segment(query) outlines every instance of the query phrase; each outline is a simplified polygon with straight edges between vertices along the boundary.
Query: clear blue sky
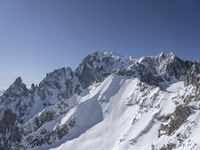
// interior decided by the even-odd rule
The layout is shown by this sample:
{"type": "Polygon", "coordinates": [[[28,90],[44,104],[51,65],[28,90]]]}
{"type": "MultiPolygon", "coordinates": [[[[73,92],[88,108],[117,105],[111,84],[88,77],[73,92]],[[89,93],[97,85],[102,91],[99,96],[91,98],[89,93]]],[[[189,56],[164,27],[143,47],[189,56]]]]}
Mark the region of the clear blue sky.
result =
{"type": "Polygon", "coordinates": [[[54,69],[65,66],[70,66],[74,68],[78,65],[84,56],[94,51],[114,51],[123,55],[128,56],[139,57],[145,55],[156,55],[163,51],[172,51],[177,55],[185,59],[199,60],[200,52],[200,0],[0,0],[0,88],[6,87],[11,84],[16,77],[21,76],[25,83],[29,85],[32,83],[39,83],[46,74],[54,69]]]}

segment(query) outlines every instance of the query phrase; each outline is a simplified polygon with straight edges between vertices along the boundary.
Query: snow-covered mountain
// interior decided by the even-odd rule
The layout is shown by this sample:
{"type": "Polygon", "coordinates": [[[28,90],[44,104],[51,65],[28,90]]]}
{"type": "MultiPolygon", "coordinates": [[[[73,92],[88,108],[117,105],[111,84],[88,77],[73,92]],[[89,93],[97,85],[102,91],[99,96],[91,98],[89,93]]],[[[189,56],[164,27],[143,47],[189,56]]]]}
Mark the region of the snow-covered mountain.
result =
{"type": "Polygon", "coordinates": [[[153,150],[192,149],[196,150],[200,149],[200,140],[199,136],[200,128],[200,62],[185,61],[176,56],[172,53],[162,53],[157,56],[144,57],[137,59],[130,57],[127,58],[111,52],[96,52],[85,57],[78,67],[74,71],[70,68],[64,68],[58,69],[46,75],[39,85],[32,85],[31,89],[28,89],[19,76],[14,82],[3,94],[0,98],[0,150],[64,150],[68,149],[77,150],[126,150],[130,149],[145,150],[153,150]]]}

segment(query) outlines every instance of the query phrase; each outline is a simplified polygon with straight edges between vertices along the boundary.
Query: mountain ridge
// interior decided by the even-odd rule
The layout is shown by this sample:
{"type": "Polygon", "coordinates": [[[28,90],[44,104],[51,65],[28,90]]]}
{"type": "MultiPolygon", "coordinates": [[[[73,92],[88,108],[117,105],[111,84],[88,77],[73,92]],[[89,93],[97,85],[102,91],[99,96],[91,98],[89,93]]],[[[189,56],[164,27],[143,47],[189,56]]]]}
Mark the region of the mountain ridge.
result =
{"type": "MultiPolygon", "coordinates": [[[[132,56],[128,56],[126,57],[119,54],[115,52],[109,51],[102,52],[98,51],[96,51],[86,56],[78,66],[79,67],[76,67],[73,71],[72,68],[68,67],[62,67],[58,69],[53,70],[53,72],[49,72],[51,73],[61,70],[65,68],[67,68],[74,72],[77,72],[78,68],[80,68],[80,66],[83,62],[84,64],[84,60],[91,56],[97,56],[110,57],[110,56],[116,59],[133,60],[137,61],[136,60],[140,61],[145,58],[156,58],[154,57],[161,58],[171,57],[175,57],[183,61],[190,63],[199,63],[199,61],[195,61],[183,60],[181,59],[172,52],[167,52],[169,53],[162,52],[158,55],[154,56],[146,56],[139,58],[133,58],[132,56]]],[[[21,76],[20,76],[16,78],[16,80],[18,79],[22,81],[22,80],[21,76]]],[[[34,85],[35,87],[35,85],[33,82],[32,85],[30,88],[34,85]]],[[[16,81],[14,81],[11,85],[15,82],[16,81]]],[[[48,72],[46,76],[48,76],[48,72]]],[[[40,83],[37,85],[36,85],[37,87],[40,83]]],[[[7,90],[6,88],[4,91],[7,90]]]]}
{"type": "MultiPolygon", "coordinates": [[[[134,88],[132,95],[141,98],[133,100],[133,98],[120,95],[120,101],[126,99],[125,106],[120,103],[120,107],[125,111],[124,107],[133,111],[131,107],[141,106],[146,107],[147,111],[151,111],[151,107],[156,110],[158,106],[154,104],[154,100],[158,103],[163,103],[157,95],[160,93],[170,95],[170,91],[167,91],[167,87],[170,87],[177,83],[181,83],[181,89],[191,89],[196,92],[182,94],[183,97],[188,96],[192,99],[199,99],[200,62],[185,61],[176,56],[172,53],[162,53],[157,56],[149,56],[136,59],[129,57],[124,57],[112,52],[95,52],[85,57],[78,67],[74,70],[68,67],[64,67],[47,74],[45,78],[37,85],[33,84],[29,90],[22,81],[21,77],[18,77],[8,89],[3,94],[0,98],[0,128],[3,128],[0,131],[1,138],[0,139],[0,149],[39,149],[46,145],[47,150],[51,145],[64,140],[69,141],[94,127],[97,124],[104,122],[107,116],[107,111],[109,112],[109,107],[112,97],[116,95],[120,90],[126,93],[121,87],[122,86],[128,91],[132,89],[128,82],[132,83],[134,88]],[[97,114],[92,117],[86,118],[92,113],[97,114]],[[94,94],[94,97],[90,97],[90,93],[94,94]],[[93,89],[99,91],[95,94],[93,89]],[[8,133],[3,132],[3,130],[8,130],[8,133]],[[156,94],[152,96],[154,90],[156,94]],[[93,106],[97,110],[92,110],[93,106]],[[57,126],[55,122],[60,122],[57,126]],[[105,88],[103,91],[100,87],[105,88]],[[153,97],[148,100],[148,97],[153,97]],[[107,107],[108,110],[103,110],[107,107]],[[146,93],[147,97],[143,94],[146,93]],[[133,92],[138,91],[137,93],[133,92]]],[[[170,130],[177,130],[195,110],[193,106],[187,106],[190,101],[177,97],[184,105],[173,105],[172,116],[176,116],[179,123],[172,121],[173,127],[167,126],[160,124],[159,136],[163,137],[163,132],[169,132],[168,137],[172,133],[170,130]],[[188,110],[188,114],[182,113],[182,116],[177,115],[176,111],[182,112],[182,110],[188,110]],[[183,120],[179,118],[183,116],[183,120]],[[183,100],[187,101],[186,104],[183,100]]],[[[150,127],[144,127],[145,133],[141,132],[136,139],[144,135],[150,127]]],[[[154,124],[157,113],[152,116],[153,120],[152,124],[154,124]]],[[[172,90],[172,95],[179,93],[172,90]]],[[[166,116],[160,116],[164,121],[166,116]]],[[[169,104],[172,101],[168,100],[169,104]]],[[[134,139],[132,142],[135,143],[134,139]]]]}

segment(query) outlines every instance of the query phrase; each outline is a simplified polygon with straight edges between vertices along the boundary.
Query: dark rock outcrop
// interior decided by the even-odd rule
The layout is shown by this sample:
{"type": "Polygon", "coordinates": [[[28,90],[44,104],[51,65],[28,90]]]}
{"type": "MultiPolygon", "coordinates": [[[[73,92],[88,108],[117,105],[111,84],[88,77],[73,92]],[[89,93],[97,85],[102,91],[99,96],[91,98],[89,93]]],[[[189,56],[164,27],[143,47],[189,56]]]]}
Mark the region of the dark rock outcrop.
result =
{"type": "MultiPolygon", "coordinates": [[[[95,82],[99,82],[103,81],[106,77],[115,71],[114,66],[115,65],[116,65],[118,61],[119,65],[121,65],[122,61],[123,60],[119,57],[114,56],[112,53],[104,53],[96,52],[92,54],[87,56],[81,63],[75,71],[83,88],[85,88],[95,82]]],[[[119,67],[118,65],[117,67],[119,67]]]]}
{"type": "Polygon", "coordinates": [[[186,78],[185,83],[186,86],[190,85],[199,86],[200,82],[200,63],[199,62],[195,62],[188,71],[187,74],[186,78]]]}
{"type": "Polygon", "coordinates": [[[175,110],[172,114],[167,117],[164,117],[168,119],[167,120],[165,119],[163,120],[168,121],[169,119],[169,123],[167,125],[163,124],[161,124],[161,127],[159,131],[159,135],[158,135],[159,137],[163,135],[164,134],[168,135],[168,136],[170,135],[182,125],[192,113],[192,109],[188,106],[182,105],[178,105],[180,106],[177,106],[175,110]]]}
{"type": "Polygon", "coordinates": [[[13,146],[17,147],[21,145],[19,143],[21,142],[23,134],[23,131],[19,124],[17,122],[17,115],[11,111],[12,110],[7,109],[4,114],[2,120],[0,120],[0,138],[0,150],[11,150],[13,146]]]}
{"type": "Polygon", "coordinates": [[[43,102],[45,106],[51,105],[55,103],[54,101],[55,97],[59,100],[65,99],[70,97],[73,94],[77,92],[82,89],[78,89],[76,88],[81,88],[78,78],[75,75],[71,68],[64,68],[63,66],[63,68],[55,70],[52,72],[47,74],[46,76],[39,85],[37,92],[43,102]]]}

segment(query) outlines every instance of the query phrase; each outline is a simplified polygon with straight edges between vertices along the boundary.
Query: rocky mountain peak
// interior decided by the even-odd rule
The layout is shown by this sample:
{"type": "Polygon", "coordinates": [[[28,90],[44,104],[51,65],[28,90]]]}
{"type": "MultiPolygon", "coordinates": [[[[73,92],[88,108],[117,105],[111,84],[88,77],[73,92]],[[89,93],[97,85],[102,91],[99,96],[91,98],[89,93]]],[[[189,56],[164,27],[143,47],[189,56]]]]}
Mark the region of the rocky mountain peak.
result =
{"type": "Polygon", "coordinates": [[[20,77],[16,78],[16,79],[10,87],[17,87],[15,88],[20,87],[26,87],[26,85],[22,82],[22,78],[20,77]]]}
{"type": "Polygon", "coordinates": [[[23,78],[19,77],[13,82],[16,83],[20,83],[18,84],[22,83],[22,79],[23,78]]]}
{"type": "Polygon", "coordinates": [[[159,56],[159,58],[164,59],[166,58],[166,56],[164,52],[161,52],[159,56]]]}
{"type": "Polygon", "coordinates": [[[172,52],[167,53],[161,52],[160,55],[159,55],[155,57],[159,59],[159,61],[166,61],[164,62],[169,63],[174,61],[179,58],[172,52]]]}
{"type": "Polygon", "coordinates": [[[90,85],[94,82],[100,82],[104,80],[109,74],[116,73],[126,76],[140,78],[144,82],[155,85],[159,85],[160,82],[166,82],[178,80],[185,80],[186,75],[188,70],[191,66],[192,63],[188,61],[185,61],[176,56],[173,52],[167,53],[162,53],[157,56],[150,56],[144,57],[137,59],[132,59],[131,57],[127,58],[111,52],[95,52],[88,55],[81,63],[78,67],[75,72],[84,88],[88,87],[90,85]]]}
{"type": "Polygon", "coordinates": [[[18,77],[4,93],[4,94],[9,93],[13,93],[13,94],[17,93],[18,95],[23,94],[23,93],[28,91],[28,90],[26,86],[22,81],[21,77],[18,77]]]}
{"type": "MultiPolygon", "coordinates": [[[[24,117],[28,114],[27,110],[28,111],[32,103],[33,103],[30,91],[29,90],[26,86],[22,81],[21,77],[18,77],[13,83],[3,94],[0,98],[0,111],[3,112],[9,109],[15,113],[18,117],[20,122],[23,122],[24,117]]],[[[2,117],[1,115],[0,118],[2,117]]]]}
{"type": "Polygon", "coordinates": [[[78,76],[81,83],[83,87],[84,88],[88,87],[92,83],[96,81],[96,82],[100,82],[101,81],[110,74],[114,72],[115,68],[118,68],[123,62],[122,58],[118,55],[114,53],[110,52],[95,52],[91,54],[90,54],[83,59],[83,60],[75,71],[77,76],[78,76]]]}
{"type": "Polygon", "coordinates": [[[125,57],[115,52],[109,51],[102,52],[98,51],[95,52],[88,55],[89,56],[95,56],[101,58],[108,57],[117,59],[125,57]]]}
{"type": "MultiPolygon", "coordinates": [[[[159,123],[161,125],[156,127],[159,134],[156,140],[160,140],[162,135],[170,136],[182,126],[195,111],[187,104],[193,101],[193,99],[198,100],[195,96],[195,92],[191,93],[193,86],[190,87],[184,86],[183,82],[186,78],[185,85],[199,85],[200,77],[200,62],[195,62],[185,61],[176,56],[172,53],[162,53],[157,56],[149,56],[138,59],[127,58],[112,52],[95,52],[85,57],[78,67],[74,70],[65,67],[58,69],[46,74],[46,77],[40,82],[38,86],[33,84],[29,90],[22,81],[21,77],[17,78],[11,86],[4,93],[0,98],[0,138],[0,143],[3,143],[3,148],[0,144],[0,148],[17,149],[21,150],[42,148],[47,149],[61,140],[66,142],[75,138],[79,140],[82,131],[90,130],[95,124],[104,122],[103,120],[107,117],[114,119],[118,116],[115,123],[119,121],[123,114],[127,114],[123,120],[127,120],[131,118],[128,124],[134,126],[136,122],[141,122],[142,126],[146,122],[141,131],[135,138],[132,134],[127,138],[128,133],[124,133],[119,142],[121,144],[126,140],[134,146],[141,137],[151,130],[155,123],[159,123]],[[151,117],[140,119],[138,118],[148,112],[151,117]],[[132,105],[138,106],[138,112],[132,105]],[[4,132],[4,130],[8,130],[13,132],[4,132]],[[92,84],[96,82],[100,82],[97,84],[92,84]]],[[[135,127],[130,127],[131,133],[134,133],[135,127]]],[[[194,104],[195,109],[200,105],[194,104]]],[[[121,123],[115,130],[121,127],[121,123]]]]}
{"type": "Polygon", "coordinates": [[[72,69],[68,67],[67,68],[63,67],[62,68],[54,70],[53,72],[49,73],[47,73],[45,78],[44,79],[44,80],[48,80],[62,78],[70,78],[71,77],[72,69]]]}
{"type": "Polygon", "coordinates": [[[166,56],[172,58],[170,59],[175,59],[173,58],[178,57],[172,52],[167,53],[165,54],[166,56]]]}

